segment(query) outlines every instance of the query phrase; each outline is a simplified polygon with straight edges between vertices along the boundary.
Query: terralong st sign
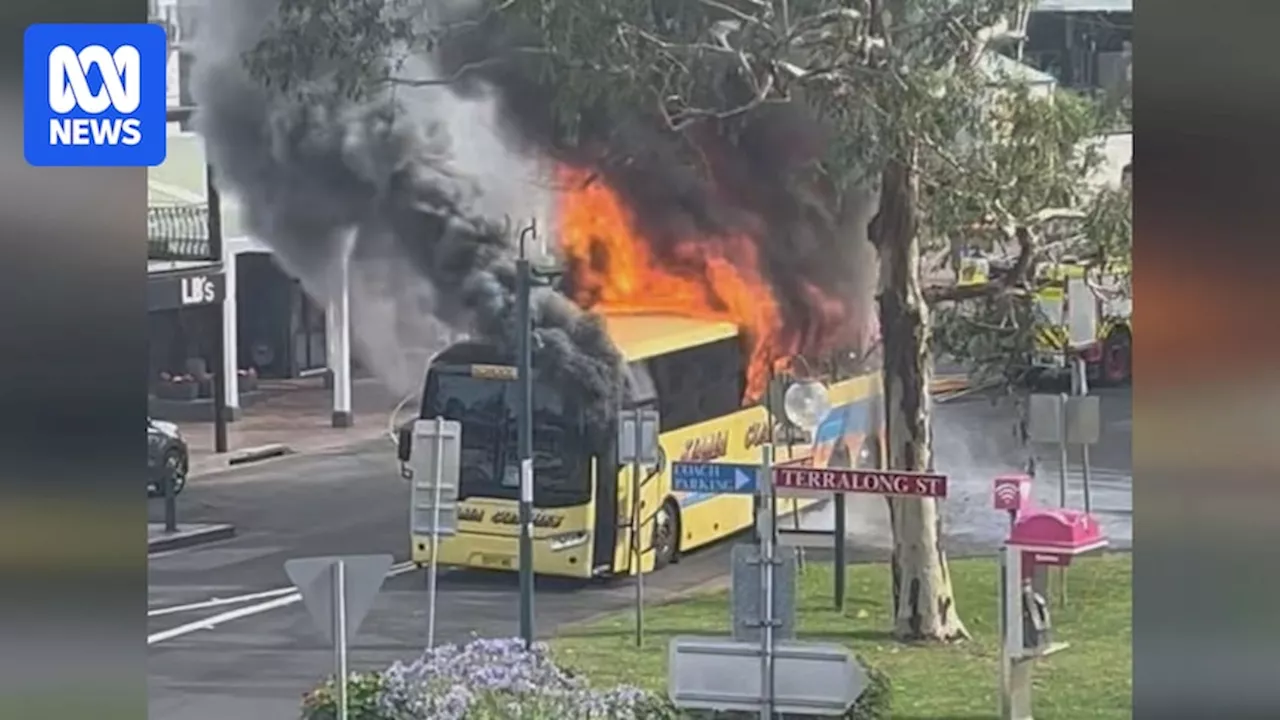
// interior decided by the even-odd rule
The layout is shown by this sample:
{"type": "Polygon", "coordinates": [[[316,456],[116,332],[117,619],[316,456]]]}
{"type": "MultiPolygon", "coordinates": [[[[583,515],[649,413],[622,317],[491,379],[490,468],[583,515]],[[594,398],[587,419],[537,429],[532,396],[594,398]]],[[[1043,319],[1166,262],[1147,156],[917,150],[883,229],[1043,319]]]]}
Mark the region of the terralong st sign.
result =
{"type": "Polygon", "coordinates": [[[945,498],[947,493],[947,476],[938,474],[891,471],[830,468],[822,469],[790,466],[774,467],[773,478],[776,489],[803,492],[826,493],[861,493],[902,496],[945,498]]]}

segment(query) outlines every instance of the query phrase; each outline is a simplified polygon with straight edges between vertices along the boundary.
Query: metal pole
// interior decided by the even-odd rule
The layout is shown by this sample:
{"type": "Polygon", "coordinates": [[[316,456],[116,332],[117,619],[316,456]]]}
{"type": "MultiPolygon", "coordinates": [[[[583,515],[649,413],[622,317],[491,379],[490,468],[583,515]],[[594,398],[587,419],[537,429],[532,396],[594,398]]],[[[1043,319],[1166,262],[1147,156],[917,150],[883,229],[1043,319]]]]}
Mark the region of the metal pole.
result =
{"type": "MultiPolygon", "coordinates": [[[[1069,459],[1067,437],[1067,411],[1068,395],[1060,392],[1059,441],[1059,460],[1060,508],[1067,508],[1067,491],[1069,459]]],[[[1059,581],[1058,586],[1059,604],[1065,608],[1067,601],[1067,576],[1065,567],[1058,567],[1058,574],[1059,581]]]]}
{"type": "Polygon", "coordinates": [[[1059,394],[1060,402],[1059,425],[1059,491],[1060,507],[1067,508],[1068,484],[1068,474],[1069,458],[1066,428],[1067,424],[1067,405],[1070,398],[1066,393],[1059,394]]]}
{"type": "Polygon", "coordinates": [[[337,720],[348,720],[347,671],[347,627],[345,585],[345,564],[340,560],[333,565],[334,583],[334,595],[333,599],[334,617],[335,665],[335,678],[337,713],[337,720]]]}
{"type": "MultiPolygon", "coordinates": [[[[1081,443],[1082,461],[1082,490],[1084,511],[1087,513],[1091,512],[1091,471],[1090,448],[1088,443],[1081,443]]],[[[1089,393],[1086,361],[1082,358],[1077,359],[1075,391],[1079,397],[1086,397],[1089,393]]]]}
{"type": "MultiPolygon", "coordinates": [[[[225,358],[226,351],[224,334],[226,321],[223,312],[224,296],[216,304],[217,320],[213,346],[215,358],[213,373],[214,446],[216,454],[228,452],[228,439],[226,393],[225,358]]],[[[225,273],[225,264],[220,195],[215,185],[213,167],[206,161],[207,213],[207,231],[210,255],[225,273]]]]}
{"type": "Polygon", "coordinates": [[[532,378],[531,269],[529,261],[524,257],[522,237],[520,258],[517,262],[517,305],[519,334],[518,383],[519,387],[518,448],[520,460],[520,488],[519,519],[521,530],[519,541],[520,632],[526,648],[531,648],[533,643],[533,599],[534,593],[532,524],[534,495],[533,480],[532,419],[533,397],[532,378]]]}
{"type": "Polygon", "coordinates": [[[427,646],[432,649],[435,644],[436,609],[438,574],[438,556],[440,509],[442,490],[444,439],[444,418],[437,416],[435,420],[435,451],[433,515],[428,590],[429,596],[427,646]]]}
{"type": "Polygon", "coordinates": [[[775,702],[774,629],[775,625],[774,584],[776,534],[775,493],[772,477],[772,446],[767,444],[762,447],[761,480],[762,498],[760,515],[762,590],[761,604],[763,617],[762,640],[762,683],[763,697],[760,713],[761,720],[773,720],[775,702]]]}
{"type": "Polygon", "coordinates": [[[165,532],[169,533],[173,533],[177,532],[176,491],[174,478],[172,473],[166,473],[164,480],[164,514],[165,532]]]}
{"type": "Polygon", "coordinates": [[[834,606],[836,610],[842,611],[845,605],[846,589],[846,567],[847,563],[846,554],[846,499],[844,493],[836,493],[834,497],[834,588],[834,606]]]}
{"type": "Polygon", "coordinates": [[[632,495],[631,542],[636,575],[635,594],[636,611],[635,630],[635,639],[636,647],[643,647],[643,612],[644,576],[642,562],[642,547],[641,536],[643,520],[641,467],[640,456],[643,440],[643,436],[640,409],[632,410],[635,419],[634,448],[632,463],[632,495]]]}

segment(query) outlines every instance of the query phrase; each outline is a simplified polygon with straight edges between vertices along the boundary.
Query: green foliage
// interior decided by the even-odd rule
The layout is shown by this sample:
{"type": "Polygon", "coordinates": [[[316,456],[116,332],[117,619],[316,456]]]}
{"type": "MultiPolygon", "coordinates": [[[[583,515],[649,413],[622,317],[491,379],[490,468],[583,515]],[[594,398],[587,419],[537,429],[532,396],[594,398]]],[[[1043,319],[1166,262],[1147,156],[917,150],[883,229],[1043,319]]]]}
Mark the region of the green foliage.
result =
{"type": "MultiPolygon", "coordinates": [[[[379,701],[385,685],[383,674],[376,672],[369,673],[350,673],[348,681],[348,720],[386,720],[387,716],[383,711],[379,701]]],[[[334,681],[332,677],[320,686],[307,693],[303,699],[301,716],[302,720],[336,720],[338,706],[334,681]]]]}
{"type": "Polygon", "coordinates": [[[259,42],[245,54],[246,67],[266,86],[297,94],[336,92],[345,97],[362,97],[392,81],[395,71],[403,61],[403,55],[393,49],[411,47],[428,49],[435,37],[412,19],[415,4],[410,0],[280,0],[278,16],[269,20],[268,28],[259,42]]]}

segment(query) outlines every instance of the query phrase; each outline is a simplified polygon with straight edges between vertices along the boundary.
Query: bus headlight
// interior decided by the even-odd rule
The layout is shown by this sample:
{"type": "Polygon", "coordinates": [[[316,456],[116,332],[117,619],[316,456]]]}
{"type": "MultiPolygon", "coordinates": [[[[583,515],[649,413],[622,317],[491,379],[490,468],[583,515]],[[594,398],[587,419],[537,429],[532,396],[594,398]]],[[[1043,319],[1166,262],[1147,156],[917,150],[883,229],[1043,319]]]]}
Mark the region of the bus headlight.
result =
{"type": "Polygon", "coordinates": [[[588,534],[583,531],[579,531],[552,536],[547,540],[552,551],[559,552],[577,547],[586,543],[588,539],[588,534]]]}

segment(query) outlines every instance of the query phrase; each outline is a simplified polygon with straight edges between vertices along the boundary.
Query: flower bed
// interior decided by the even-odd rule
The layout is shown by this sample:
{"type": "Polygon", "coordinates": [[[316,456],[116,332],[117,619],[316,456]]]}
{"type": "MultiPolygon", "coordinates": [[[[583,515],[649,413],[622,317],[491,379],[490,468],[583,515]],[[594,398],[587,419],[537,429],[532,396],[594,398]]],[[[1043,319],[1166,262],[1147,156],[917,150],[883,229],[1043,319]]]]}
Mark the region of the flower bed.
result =
{"type": "MultiPolygon", "coordinates": [[[[412,663],[397,663],[381,673],[353,676],[348,685],[350,720],[568,720],[658,720],[680,717],[665,699],[632,687],[622,686],[603,690],[590,687],[586,680],[555,666],[542,644],[527,652],[519,639],[476,639],[464,646],[448,645],[434,648],[412,663]]],[[[332,680],[304,698],[303,720],[325,720],[336,717],[332,680]]]]}
{"type": "MultiPolygon", "coordinates": [[[[675,708],[666,697],[627,685],[605,688],[593,688],[585,678],[555,665],[543,644],[527,651],[519,639],[476,639],[463,646],[451,645],[436,647],[411,663],[396,663],[383,672],[351,674],[348,683],[349,720],[679,720],[687,718],[752,718],[756,714],[736,713],[686,713],[675,708]]],[[[871,669],[869,688],[845,717],[849,720],[870,720],[888,717],[890,687],[886,676],[871,669]]],[[[301,720],[333,720],[336,716],[335,690],[330,680],[304,697],[301,720]]]]}

